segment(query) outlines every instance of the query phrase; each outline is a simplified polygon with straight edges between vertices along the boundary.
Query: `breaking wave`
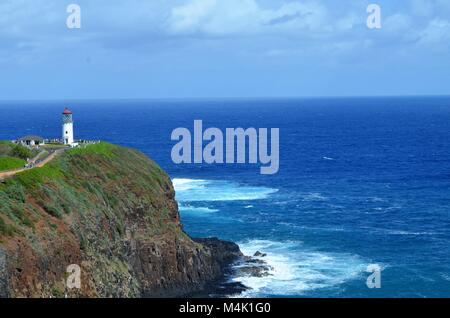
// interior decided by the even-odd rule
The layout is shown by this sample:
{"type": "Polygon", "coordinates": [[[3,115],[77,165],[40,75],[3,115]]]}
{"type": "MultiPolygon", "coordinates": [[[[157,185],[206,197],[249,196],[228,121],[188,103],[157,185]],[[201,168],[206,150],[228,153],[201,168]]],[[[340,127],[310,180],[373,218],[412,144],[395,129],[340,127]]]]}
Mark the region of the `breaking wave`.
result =
{"type": "Polygon", "coordinates": [[[173,179],[173,182],[176,193],[176,197],[179,202],[218,201],[239,201],[258,200],[267,198],[270,195],[275,193],[279,190],[266,187],[245,186],[237,183],[228,181],[210,180],[188,179],[173,179]]]}
{"type": "Polygon", "coordinates": [[[270,268],[269,273],[271,275],[264,277],[255,277],[244,275],[232,278],[232,281],[241,283],[250,288],[241,295],[244,297],[256,297],[277,295],[280,296],[288,296],[303,295],[312,290],[320,289],[335,288],[348,281],[359,278],[366,269],[367,265],[359,256],[340,253],[325,253],[307,249],[299,242],[279,242],[267,240],[252,240],[238,244],[245,255],[253,255],[258,251],[263,253],[267,253],[267,256],[258,258],[265,261],[270,268]]]}

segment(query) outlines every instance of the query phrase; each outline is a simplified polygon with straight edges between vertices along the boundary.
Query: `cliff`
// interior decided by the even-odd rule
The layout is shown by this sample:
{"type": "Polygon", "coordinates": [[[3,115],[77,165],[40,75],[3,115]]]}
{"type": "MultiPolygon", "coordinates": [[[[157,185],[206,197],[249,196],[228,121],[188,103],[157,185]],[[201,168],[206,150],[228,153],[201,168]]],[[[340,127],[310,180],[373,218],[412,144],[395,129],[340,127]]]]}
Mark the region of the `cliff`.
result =
{"type": "Polygon", "coordinates": [[[201,291],[222,277],[227,266],[242,255],[237,245],[216,240],[193,240],[183,232],[172,183],[164,171],[148,158],[138,151],[105,143],[101,143],[81,148],[68,150],[43,167],[26,171],[0,183],[0,297],[170,297],[181,296],[201,291]],[[72,263],[81,267],[81,289],[68,289],[66,285],[67,274],[66,269],[72,263]]]}

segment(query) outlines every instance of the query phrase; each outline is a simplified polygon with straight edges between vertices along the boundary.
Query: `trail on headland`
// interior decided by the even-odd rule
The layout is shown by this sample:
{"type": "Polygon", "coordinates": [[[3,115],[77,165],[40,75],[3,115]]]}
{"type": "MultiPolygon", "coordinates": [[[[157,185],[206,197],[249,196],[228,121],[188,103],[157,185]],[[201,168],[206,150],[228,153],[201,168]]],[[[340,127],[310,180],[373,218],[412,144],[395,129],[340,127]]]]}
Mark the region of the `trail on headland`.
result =
{"type": "MultiPolygon", "coordinates": [[[[13,176],[17,174],[31,169],[43,167],[44,166],[55,158],[58,154],[66,150],[64,149],[58,149],[49,155],[43,160],[35,164],[34,164],[30,167],[26,167],[18,169],[16,169],[8,171],[0,172],[0,180],[8,178],[13,176]]],[[[35,157],[36,159],[40,157],[41,153],[35,157]]]]}

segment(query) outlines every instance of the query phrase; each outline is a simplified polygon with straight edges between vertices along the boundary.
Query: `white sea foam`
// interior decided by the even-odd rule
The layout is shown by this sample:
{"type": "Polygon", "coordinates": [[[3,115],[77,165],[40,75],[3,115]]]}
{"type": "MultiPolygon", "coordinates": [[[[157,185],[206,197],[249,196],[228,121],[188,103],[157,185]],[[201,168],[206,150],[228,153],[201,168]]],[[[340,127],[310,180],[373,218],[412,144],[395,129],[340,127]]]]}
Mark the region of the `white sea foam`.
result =
{"type": "Polygon", "coordinates": [[[447,280],[445,281],[450,281],[450,275],[447,273],[441,273],[440,275],[442,279],[447,280]]]}
{"type": "Polygon", "coordinates": [[[219,211],[218,209],[214,209],[206,207],[200,207],[189,205],[183,205],[183,204],[179,206],[181,213],[203,214],[207,214],[214,213],[219,211]]]}
{"type": "Polygon", "coordinates": [[[176,191],[185,191],[190,189],[194,187],[202,184],[206,182],[206,180],[194,179],[190,179],[176,178],[172,180],[173,185],[176,191]]]}
{"type": "Polygon", "coordinates": [[[174,179],[173,182],[176,193],[177,201],[182,202],[209,201],[241,201],[265,199],[270,195],[275,193],[279,190],[265,187],[244,186],[237,183],[227,181],[211,180],[183,179],[174,179]]]}
{"type": "Polygon", "coordinates": [[[307,193],[302,196],[302,200],[305,201],[324,201],[328,200],[328,198],[324,196],[320,193],[307,193]]]}
{"type": "Polygon", "coordinates": [[[347,281],[360,277],[368,265],[357,256],[348,254],[326,253],[306,249],[300,242],[278,242],[262,240],[253,240],[238,244],[245,255],[253,255],[257,250],[267,254],[267,256],[259,258],[271,266],[270,276],[264,277],[256,277],[246,276],[234,277],[232,280],[236,282],[240,282],[251,289],[244,292],[241,296],[248,297],[256,297],[270,295],[288,296],[291,295],[303,295],[312,290],[337,287],[347,281]]]}
{"type": "Polygon", "coordinates": [[[386,233],[392,235],[409,235],[413,236],[428,235],[436,235],[436,233],[434,232],[415,232],[400,230],[386,230],[386,233]]]}

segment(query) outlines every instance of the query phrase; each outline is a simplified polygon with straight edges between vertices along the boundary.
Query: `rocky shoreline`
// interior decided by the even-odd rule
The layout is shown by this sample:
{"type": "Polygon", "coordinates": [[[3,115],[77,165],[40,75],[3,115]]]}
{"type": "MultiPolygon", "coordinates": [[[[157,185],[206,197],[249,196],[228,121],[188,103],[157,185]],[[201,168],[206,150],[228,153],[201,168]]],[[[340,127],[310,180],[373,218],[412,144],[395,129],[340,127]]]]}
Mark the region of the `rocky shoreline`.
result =
{"type": "Polygon", "coordinates": [[[221,273],[220,278],[211,282],[201,291],[187,295],[189,297],[223,297],[238,296],[243,292],[250,288],[239,282],[233,281],[233,278],[246,276],[259,278],[273,275],[269,272],[274,269],[263,259],[268,255],[258,251],[252,256],[244,255],[241,251],[236,243],[224,241],[217,238],[209,238],[205,239],[192,239],[210,249],[213,257],[217,261],[221,268],[221,273]]]}

